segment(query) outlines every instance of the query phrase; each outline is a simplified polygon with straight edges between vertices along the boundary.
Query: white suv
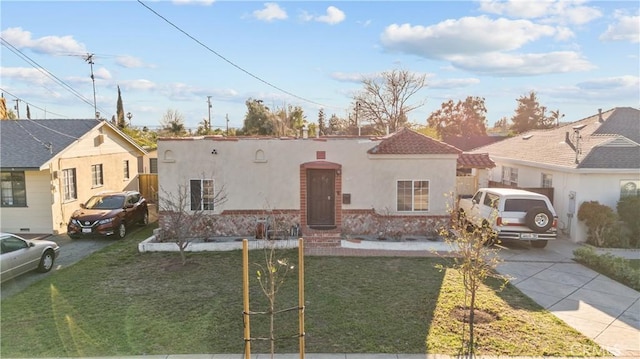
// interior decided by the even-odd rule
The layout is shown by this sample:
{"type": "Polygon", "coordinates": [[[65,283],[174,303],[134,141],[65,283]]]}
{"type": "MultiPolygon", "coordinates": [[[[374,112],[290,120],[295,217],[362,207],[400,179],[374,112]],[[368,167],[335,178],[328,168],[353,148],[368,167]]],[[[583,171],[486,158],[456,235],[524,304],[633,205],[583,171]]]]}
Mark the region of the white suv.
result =
{"type": "Polygon", "coordinates": [[[512,240],[528,240],[534,248],[544,248],[549,240],[557,239],[557,215],[549,199],[544,195],[524,190],[507,188],[480,188],[472,198],[462,198],[459,202],[459,218],[475,226],[484,226],[491,225],[495,232],[497,239],[512,240]]]}

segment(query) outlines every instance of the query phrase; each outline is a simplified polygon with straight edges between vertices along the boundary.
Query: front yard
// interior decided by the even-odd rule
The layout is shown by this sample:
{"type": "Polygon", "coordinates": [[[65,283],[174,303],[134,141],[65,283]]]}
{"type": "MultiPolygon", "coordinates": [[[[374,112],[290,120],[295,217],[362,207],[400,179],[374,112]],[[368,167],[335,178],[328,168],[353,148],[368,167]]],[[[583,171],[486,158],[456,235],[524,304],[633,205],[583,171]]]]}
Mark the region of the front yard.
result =
{"type": "MultiPolygon", "coordinates": [[[[23,292],[1,302],[1,352],[3,357],[105,356],[206,353],[243,353],[242,260],[240,251],[188,254],[188,264],[182,267],[178,253],[137,253],[137,243],[151,235],[152,225],[145,229],[35,284],[23,292]]],[[[434,258],[354,257],[305,257],[305,294],[306,352],[313,353],[434,353],[456,355],[461,347],[461,337],[465,324],[457,313],[464,300],[459,275],[450,269],[441,272],[433,266],[448,260],[434,258]]],[[[498,283],[488,282],[482,289],[478,305],[484,312],[483,322],[476,325],[478,353],[486,355],[533,356],[573,356],[575,351],[607,354],[594,343],[563,323],[511,286],[497,293],[498,283]]],[[[277,306],[281,309],[297,306],[297,271],[293,270],[277,296],[277,306]]],[[[288,337],[297,333],[297,310],[280,314],[276,319],[277,337],[288,337]]],[[[265,299],[256,281],[257,266],[250,268],[252,311],[266,310],[265,299]]],[[[268,337],[267,316],[254,315],[251,319],[252,337],[268,337]]],[[[297,353],[298,339],[294,338],[278,342],[278,353],[297,353]]],[[[267,341],[252,342],[252,353],[268,353],[267,341]]],[[[251,263],[264,263],[264,251],[257,250],[250,253],[251,263]]],[[[297,250],[288,250],[279,254],[297,266],[297,250]]]]}

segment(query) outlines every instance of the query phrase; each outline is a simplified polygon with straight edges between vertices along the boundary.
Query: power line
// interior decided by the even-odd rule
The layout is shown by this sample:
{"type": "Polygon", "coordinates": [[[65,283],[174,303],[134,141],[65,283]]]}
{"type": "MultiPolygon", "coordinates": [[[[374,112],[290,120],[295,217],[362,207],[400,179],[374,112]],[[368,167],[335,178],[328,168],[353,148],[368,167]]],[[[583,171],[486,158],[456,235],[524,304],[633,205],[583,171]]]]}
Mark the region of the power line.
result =
{"type": "Polygon", "coordinates": [[[64,81],[60,79],[41,65],[32,59],[6,40],[4,38],[0,37],[3,46],[7,48],[30,65],[43,74],[66,89],[75,96],[87,104],[93,106],[94,108],[94,104],[89,100],[64,81]]]}
{"type": "Polygon", "coordinates": [[[209,47],[196,38],[185,31],[151,8],[145,4],[141,0],[137,0],[139,3],[157,16],[182,33],[209,51],[234,67],[255,79],[265,84],[270,87],[300,100],[323,107],[329,107],[317,102],[305,98],[292,93],[277,86],[265,80],[236,64],[219,53],[209,47]]]}
{"type": "Polygon", "coordinates": [[[35,108],[40,110],[46,113],[49,113],[59,117],[70,118],[70,116],[67,116],[55,113],[42,108],[19,97],[13,94],[5,89],[1,87],[0,86],[0,91],[6,93],[11,96],[16,98],[28,105],[35,108]]]}

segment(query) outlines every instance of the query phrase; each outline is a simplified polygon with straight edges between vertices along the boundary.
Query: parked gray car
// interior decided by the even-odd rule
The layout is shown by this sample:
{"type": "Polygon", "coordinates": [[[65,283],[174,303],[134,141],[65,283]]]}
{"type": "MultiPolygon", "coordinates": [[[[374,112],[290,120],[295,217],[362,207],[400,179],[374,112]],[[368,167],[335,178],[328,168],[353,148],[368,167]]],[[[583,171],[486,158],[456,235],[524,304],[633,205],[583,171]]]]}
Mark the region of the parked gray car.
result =
{"type": "Polygon", "coordinates": [[[30,271],[35,270],[43,273],[50,271],[53,267],[55,260],[59,254],[59,248],[58,244],[52,241],[44,240],[34,240],[26,239],[16,235],[7,233],[0,233],[0,244],[1,248],[0,255],[0,268],[1,266],[0,281],[3,282],[30,271]]]}

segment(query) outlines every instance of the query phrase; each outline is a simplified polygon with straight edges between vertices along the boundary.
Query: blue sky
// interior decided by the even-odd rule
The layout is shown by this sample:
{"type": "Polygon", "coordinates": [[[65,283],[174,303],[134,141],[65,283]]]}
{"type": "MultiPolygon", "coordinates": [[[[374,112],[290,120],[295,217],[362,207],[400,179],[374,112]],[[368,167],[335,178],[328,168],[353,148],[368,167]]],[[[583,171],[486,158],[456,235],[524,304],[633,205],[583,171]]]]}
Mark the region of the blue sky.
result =
{"type": "Polygon", "coordinates": [[[425,125],[427,116],[447,100],[462,100],[468,96],[485,97],[489,124],[503,117],[512,117],[519,97],[535,90],[542,105],[565,114],[564,121],[574,121],[617,106],[640,106],[640,22],[638,1],[332,1],[139,1],[4,1],[0,2],[1,59],[0,88],[10,107],[18,97],[21,117],[25,117],[28,103],[32,118],[91,118],[94,112],[92,83],[86,54],[93,54],[97,110],[107,119],[116,113],[117,85],[121,89],[125,112],[131,112],[133,126],[157,127],[169,108],[184,115],[186,127],[193,128],[209,116],[207,98],[211,96],[211,125],[225,127],[227,115],[230,127],[242,127],[248,97],[263,100],[268,107],[302,106],[309,122],[316,122],[319,108],[324,108],[325,114],[348,117],[354,93],[362,89],[361,76],[373,77],[382,72],[399,69],[427,75],[427,86],[409,102],[426,104],[408,115],[411,122],[425,125]]]}

